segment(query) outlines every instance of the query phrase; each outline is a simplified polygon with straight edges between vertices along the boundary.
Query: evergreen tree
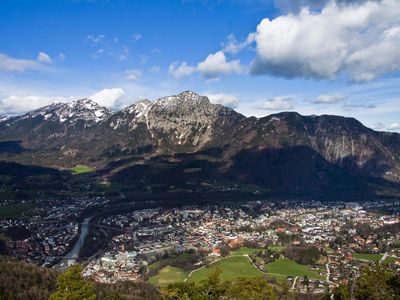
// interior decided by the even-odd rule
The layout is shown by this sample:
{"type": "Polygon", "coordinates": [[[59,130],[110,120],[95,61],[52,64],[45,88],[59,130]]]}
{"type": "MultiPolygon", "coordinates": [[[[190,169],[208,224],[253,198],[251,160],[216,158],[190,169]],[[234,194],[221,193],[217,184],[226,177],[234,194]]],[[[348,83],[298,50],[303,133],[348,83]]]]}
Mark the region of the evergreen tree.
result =
{"type": "Polygon", "coordinates": [[[96,300],[96,295],[91,284],[84,281],[81,275],[82,270],[80,266],[76,264],[72,266],[66,271],[60,275],[57,281],[57,289],[55,293],[51,295],[50,300],[96,300]]]}

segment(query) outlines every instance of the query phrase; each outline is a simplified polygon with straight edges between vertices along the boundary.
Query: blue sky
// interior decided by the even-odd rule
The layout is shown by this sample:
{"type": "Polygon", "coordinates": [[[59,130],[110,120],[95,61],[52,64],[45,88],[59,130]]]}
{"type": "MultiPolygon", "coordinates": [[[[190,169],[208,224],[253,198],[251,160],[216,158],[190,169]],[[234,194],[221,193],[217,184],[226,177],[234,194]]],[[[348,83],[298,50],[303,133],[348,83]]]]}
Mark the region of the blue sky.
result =
{"type": "Polygon", "coordinates": [[[400,6],[398,0],[339,0],[335,1],[321,0],[166,0],[162,1],[92,0],[24,1],[16,0],[1,0],[0,8],[0,113],[19,114],[56,101],[71,101],[77,98],[89,97],[113,109],[119,109],[143,98],[152,99],[189,90],[209,96],[212,102],[230,106],[246,115],[262,116],[286,110],[297,111],[303,114],[335,114],[355,117],[368,126],[381,130],[400,131],[400,6]]]}

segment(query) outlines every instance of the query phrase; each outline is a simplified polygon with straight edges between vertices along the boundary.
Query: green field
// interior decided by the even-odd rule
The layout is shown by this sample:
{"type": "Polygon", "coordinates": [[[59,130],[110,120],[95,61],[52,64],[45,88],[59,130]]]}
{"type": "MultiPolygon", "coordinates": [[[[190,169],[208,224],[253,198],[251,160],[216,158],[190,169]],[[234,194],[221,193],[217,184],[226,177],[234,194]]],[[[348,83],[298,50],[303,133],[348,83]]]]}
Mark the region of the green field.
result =
{"type": "Polygon", "coordinates": [[[258,248],[252,248],[246,247],[242,247],[236,250],[232,251],[230,251],[231,256],[232,255],[239,255],[250,254],[261,251],[262,251],[266,249],[258,248]]]}
{"type": "Polygon", "coordinates": [[[186,278],[187,278],[188,274],[181,269],[172,267],[171,266],[167,266],[160,270],[158,274],[157,275],[150,278],[149,281],[151,283],[158,286],[165,286],[169,284],[182,281],[186,278]]]}
{"type": "Polygon", "coordinates": [[[353,258],[356,259],[368,260],[370,261],[379,262],[380,260],[383,256],[382,254],[375,254],[357,253],[353,253],[353,258]]]}
{"type": "Polygon", "coordinates": [[[281,259],[274,262],[270,263],[266,265],[266,269],[271,275],[276,274],[278,274],[286,276],[293,276],[293,277],[297,276],[302,277],[306,275],[310,278],[318,279],[322,279],[324,278],[317,273],[308,269],[307,266],[299,264],[291,260],[287,259],[281,259]]]}
{"type": "Polygon", "coordinates": [[[217,262],[212,264],[207,267],[193,273],[189,280],[200,281],[206,278],[208,274],[218,268],[222,271],[221,276],[222,280],[232,280],[238,277],[252,277],[263,276],[263,273],[256,269],[250,262],[249,258],[242,256],[233,256],[221,259],[217,262]]]}
{"type": "Polygon", "coordinates": [[[33,208],[35,204],[29,203],[16,203],[18,204],[13,204],[2,206],[0,206],[0,218],[18,218],[22,217],[22,214],[27,211],[33,208]]]}
{"type": "Polygon", "coordinates": [[[389,256],[384,260],[384,264],[389,264],[393,263],[397,261],[400,261],[400,258],[392,257],[393,256],[389,256]]]}
{"type": "Polygon", "coordinates": [[[71,172],[74,174],[79,174],[93,172],[94,170],[94,169],[88,166],[84,165],[78,165],[76,166],[72,168],[71,167],[71,172]]]}

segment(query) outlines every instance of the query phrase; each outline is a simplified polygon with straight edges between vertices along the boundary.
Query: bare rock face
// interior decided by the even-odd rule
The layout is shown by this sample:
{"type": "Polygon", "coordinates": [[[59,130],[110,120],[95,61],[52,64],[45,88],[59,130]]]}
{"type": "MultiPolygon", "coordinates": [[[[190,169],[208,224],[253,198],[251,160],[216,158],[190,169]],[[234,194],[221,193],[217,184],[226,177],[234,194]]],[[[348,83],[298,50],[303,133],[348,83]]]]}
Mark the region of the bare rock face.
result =
{"type": "Polygon", "coordinates": [[[154,138],[158,139],[162,145],[176,149],[184,147],[189,150],[198,150],[212,142],[217,123],[227,118],[241,118],[242,116],[228,108],[219,105],[211,104],[208,97],[200,96],[192,92],[184,92],[178,95],[172,96],[159,99],[153,103],[147,114],[144,115],[149,130],[154,138]]]}

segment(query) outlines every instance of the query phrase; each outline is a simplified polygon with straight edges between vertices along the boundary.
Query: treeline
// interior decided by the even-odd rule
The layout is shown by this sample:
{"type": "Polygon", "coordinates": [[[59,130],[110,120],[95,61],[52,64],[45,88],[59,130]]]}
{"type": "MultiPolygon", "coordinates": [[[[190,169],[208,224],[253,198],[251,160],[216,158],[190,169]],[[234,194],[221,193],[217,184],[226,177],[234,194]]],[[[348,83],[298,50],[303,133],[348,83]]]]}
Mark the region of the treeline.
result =
{"type": "Polygon", "coordinates": [[[297,262],[297,263],[305,265],[315,264],[321,255],[320,251],[318,248],[311,246],[289,246],[285,248],[283,252],[285,256],[286,257],[297,262]]]}
{"type": "MultiPolygon", "coordinates": [[[[388,270],[384,265],[377,265],[374,267],[365,267],[362,271],[361,276],[354,281],[349,283],[349,285],[341,285],[333,290],[334,299],[337,300],[396,300],[400,299],[400,275],[388,270]]],[[[328,294],[321,299],[324,300],[328,300],[332,299],[330,294],[328,294]]]]}
{"type": "Polygon", "coordinates": [[[197,254],[192,251],[188,251],[174,257],[167,257],[159,261],[151,266],[148,271],[147,276],[150,277],[157,275],[162,268],[169,266],[179,268],[187,272],[189,272],[197,268],[195,264],[202,260],[202,256],[199,254],[197,254]]]}
{"type": "Polygon", "coordinates": [[[222,279],[219,270],[210,273],[207,278],[197,283],[191,281],[174,283],[160,290],[151,284],[140,282],[135,283],[127,282],[122,282],[114,284],[99,284],[92,281],[86,281],[81,276],[82,268],[78,265],[74,265],[60,275],[54,271],[29,264],[0,258],[0,300],[15,300],[24,299],[40,300],[44,299],[57,300],[95,300],[99,299],[112,300],[137,300],[141,299],[154,300],[160,299],[165,300],[276,300],[330,300],[333,293],[335,300],[395,300],[400,299],[400,276],[381,265],[364,268],[358,278],[346,285],[341,285],[325,295],[320,296],[309,294],[298,294],[289,292],[290,287],[286,282],[272,285],[264,277],[246,278],[239,278],[227,281],[222,279]]]}
{"type": "Polygon", "coordinates": [[[15,261],[8,258],[0,257],[0,299],[4,300],[9,299],[21,300],[32,299],[48,299],[55,289],[58,273],[50,269],[42,268],[33,264],[29,264],[24,262],[15,261]]]}

